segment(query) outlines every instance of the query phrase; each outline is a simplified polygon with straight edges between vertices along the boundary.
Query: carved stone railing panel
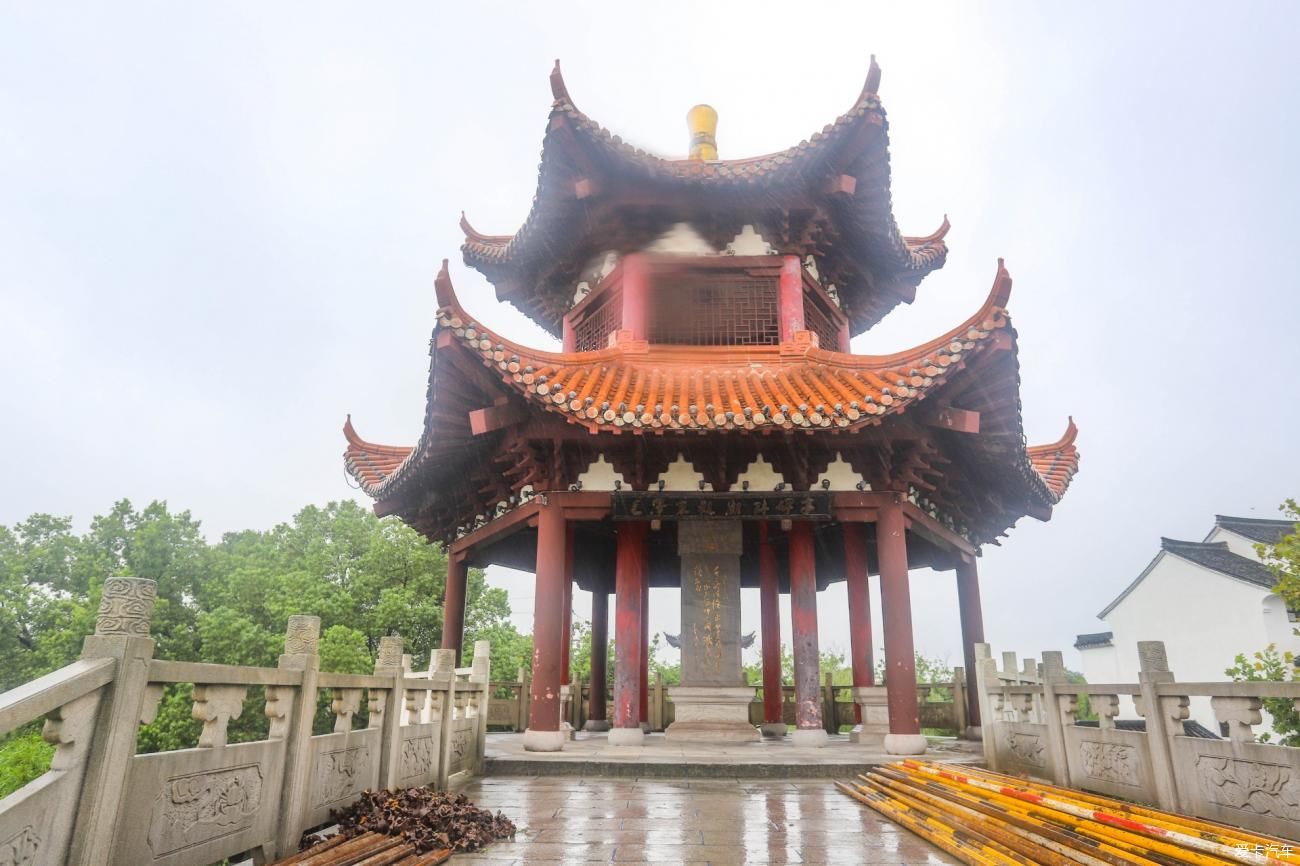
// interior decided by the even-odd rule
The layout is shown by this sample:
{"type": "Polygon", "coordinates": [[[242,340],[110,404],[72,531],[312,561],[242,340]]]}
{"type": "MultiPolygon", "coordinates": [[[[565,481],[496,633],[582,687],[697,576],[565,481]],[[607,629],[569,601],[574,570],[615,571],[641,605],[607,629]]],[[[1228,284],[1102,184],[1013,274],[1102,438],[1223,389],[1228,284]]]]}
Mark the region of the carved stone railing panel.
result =
{"type": "Polygon", "coordinates": [[[1070,786],[1128,800],[1151,803],[1155,801],[1156,793],[1153,780],[1150,756],[1145,734],[1115,729],[1114,727],[1098,728],[1071,725],[1064,728],[1070,786]]]}
{"type": "Polygon", "coordinates": [[[1173,754],[1179,782],[1180,808],[1194,815],[1274,835],[1293,838],[1300,823],[1300,749],[1235,740],[1215,740],[1178,736],[1173,739],[1173,754]]]}

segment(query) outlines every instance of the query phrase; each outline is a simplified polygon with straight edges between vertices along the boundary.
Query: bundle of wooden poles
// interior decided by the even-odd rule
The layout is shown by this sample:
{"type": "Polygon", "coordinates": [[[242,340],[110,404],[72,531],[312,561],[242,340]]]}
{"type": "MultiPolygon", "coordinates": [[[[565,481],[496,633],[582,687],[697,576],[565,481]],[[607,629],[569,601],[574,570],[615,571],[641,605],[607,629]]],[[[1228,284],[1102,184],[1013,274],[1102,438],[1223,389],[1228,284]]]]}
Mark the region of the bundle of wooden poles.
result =
{"type": "Polygon", "coordinates": [[[976,768],[909,760],[873,768],[854,783],[835,782],[840,790],[968,864],[1045,864],[1051,866],[1122,864],[1292,864],[1300,863],[1300,843],[1254,834],[1227,826],[1074,790],[1036,783],[976,768]]]}
{"type": "Polygon", "coordinates": [[[341,834],[333,836],[290,857],[277,861],[275,866],[361,866],[436,866],[450,859],[453,852],[450,848],[419,853],[415,846],[399,837],[375,832],[366,832],[351,838],[341,834]]]}

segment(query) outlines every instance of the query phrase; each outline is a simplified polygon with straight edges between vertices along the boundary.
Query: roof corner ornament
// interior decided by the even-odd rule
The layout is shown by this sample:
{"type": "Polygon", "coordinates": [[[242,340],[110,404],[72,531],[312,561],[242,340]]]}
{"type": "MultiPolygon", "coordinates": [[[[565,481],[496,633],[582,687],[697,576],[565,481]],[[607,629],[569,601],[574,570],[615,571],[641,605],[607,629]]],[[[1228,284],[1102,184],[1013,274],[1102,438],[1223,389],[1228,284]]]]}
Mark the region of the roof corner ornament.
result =
{"type": "Polygon", "coordinates": [[[690,109],[687,114],[687,124],[691,135],[689,159],[701,161],[718,161],[716,137],[718,114],[716,110],[707,104],[698,104],[690,109]]]}
{"type": "Polygon", "coordinates": [[[869,69],[866,80],[863,87],[862,96],[874,95],[878,94],[881,77],[881,70],[873,53],[870,57],[869,69]]]}
{"type": "Polygon", "coordinates": [[[435,292],[439,307],[453,306],[456,302],[453,288],[449,275],[449,260],[444,258],[439,272],[435,280],[435,292]]]}
{"type": "Polygon", "coordinates": [[[563,78],[560,65],[560,61],[557,57],[552,71],[549,77],[551,90],[555,101],[558,102],[562,101],[572,103],[572,101],[563,78]]]}
{"type": "Polygon", "coordinates": [[[1005,308],[1008,302],[1012,286],[1012,279],[1002,257],[999,257],[997,271],[990,298],[994,306],[1005,308]]]}

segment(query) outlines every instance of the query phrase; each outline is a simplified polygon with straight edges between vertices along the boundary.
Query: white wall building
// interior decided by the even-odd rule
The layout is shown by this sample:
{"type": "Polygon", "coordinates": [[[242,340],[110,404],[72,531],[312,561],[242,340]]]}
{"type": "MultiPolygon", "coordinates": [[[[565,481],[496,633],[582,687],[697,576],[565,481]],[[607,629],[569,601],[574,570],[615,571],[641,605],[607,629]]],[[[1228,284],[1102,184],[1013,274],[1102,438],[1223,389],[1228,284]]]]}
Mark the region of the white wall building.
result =
{"type": "MultiPolygon", "coordinates": [[[[1300,653],[1295,611],[1289,611],[1273,591],[1274,575],[1262,565],[1253,545],[1260,543],[1272,544],[1297,528],[1288,521],[1216,516],[1215,526],[1201,543],[1161,538],[1161,550],[1129,586],[1098,615],[1109,631],[1078,635],[1075,644],[1082,658],[1082,672],[1089,683],[1135,683],[1139,672],[1137,641],[1163,640],[1172,669],[1180,681],[1227,681],[1225,673],[1238,653],[1250,654],[1274,642],[1279,650],[1300,653]]],[[[1190,717],[1213,731],[1220,730],[1207,698],[1191,698],[1190,717]]],[[[1137,718],[1131,699],[1121,700],[1121,718],[1137,718]]]]}

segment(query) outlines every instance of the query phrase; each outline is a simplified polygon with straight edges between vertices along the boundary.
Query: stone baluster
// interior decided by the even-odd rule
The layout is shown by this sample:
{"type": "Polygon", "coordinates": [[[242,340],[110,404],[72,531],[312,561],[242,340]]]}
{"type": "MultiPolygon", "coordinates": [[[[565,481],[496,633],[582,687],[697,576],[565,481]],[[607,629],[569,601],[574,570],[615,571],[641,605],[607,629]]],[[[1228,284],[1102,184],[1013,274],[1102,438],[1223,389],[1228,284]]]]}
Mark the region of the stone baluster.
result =
{"type": "Polygon", "coordinates": [[[284,853],[296,851],[309,805],[311,789],[311,739],[318,692],[320,618],[313,616],[294,615],[290,617],[287,625],[283,654],[278,658],[279,669],[300,672],[300,684],[294,693],[289,694],[289,687],[274,686],[274,691],[268,690],[267,714],[272,717],[272,732],[281,731],[286,741],[285,774],[281,797],[281,809],[276,851],[284,853]]]}
{"type": "Polygon", "coordinates": [[[1216,696],[1211,698],[1211,706],[1217,721],[1227,725],[1228,737],[1233,744],[1255,742],[1252,726],[1262,723],[1262,702],[1260,698],[1252,696],[1216,696]]]}
{"type": "Polygon", "coordinates": [[[136,735],[145,707],[150,663],[155,643],[148,635],[158,587],[154,581],[127,577],[112,577],[105,582],[94,634],[84,640],[82,658],[112,658],[117,662],[114,680],[104,688],[95,716],[94,737],[86,760],[84,781],[77,807],[72,841],[67,862],[73,866],[107,866],[116,847],[116,837],[122,825],[122,812],[126,805],[125,788],[131,759],[136,754],[136,735]]]}
{"type": "Polygon", "coordinates": [[[400,708],[404,706],[405,700],[402,694],[402,683],[406,672],[403,662],[403,638],[395,636],[381,636],[374,674],[388,679],[392,685],[386,689],[370,689],[370,714],[369,727],[382,730],[379,769],[380,786],[390,788],[399,788],[401,767],[402,741],[400,708]]]}
{"type": "Polygon", "coordinates": [[[191,714],[193,719],[203,724],[198,744],[199,748],[223,749],[226,745],[229,721],[240,717],[247,694],[247,687],[238,685],[218,685],[198,684],[193,687],[193,706],[191,714]]]}
{"type": "Polygon", "coordinates": [[[1089,694],[1090,706],[1097,713],[1099,730],[1115,730],[1115,719],[1120,710],[1119,696],[1115,694],[1089,694]]]}
{"type": "Polygon", "coordinates": [[[1157,806],[1171,812],[1178,808],[1178,796],[1173,766],[1171,738],[1182,733],[1182,721],[1188,717],[1188,696],[1160,696],[1157,692],[1159,684],[1174,682],[1174,674],[1170,671],[1163,641],[1139,641],[1138,646],[1140,668],[1139,677],[1140,695],[1135,701],[1138,714],[1146,719],[1146,732],[1157,796],[1157,806]]]}

